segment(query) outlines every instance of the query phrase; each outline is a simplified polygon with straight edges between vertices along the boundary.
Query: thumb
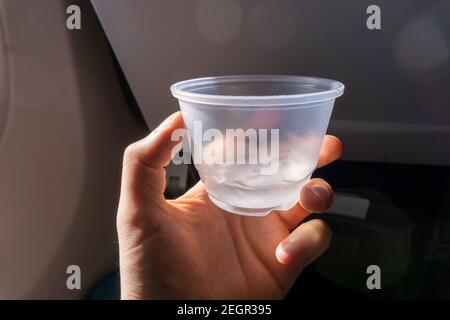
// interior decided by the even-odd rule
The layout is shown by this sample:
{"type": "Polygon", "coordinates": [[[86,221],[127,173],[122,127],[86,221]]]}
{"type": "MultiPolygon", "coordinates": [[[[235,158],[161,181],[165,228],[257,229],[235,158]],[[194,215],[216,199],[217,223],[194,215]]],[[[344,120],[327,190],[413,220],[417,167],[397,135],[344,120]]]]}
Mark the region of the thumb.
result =
{"type": "Polygon", "coordinates": [[[145,138],[128,146],[125,151],[123,159],[121,194],[121,203],[125,200],[131,200],[134,204],[138,205],[139,201],[154,202],[164,201],[165,179],[165,171],[164,167],[170,163],[171,157],[174,153],[174,149],[180,145],[179,134],[178,140],[172,139],[172,134],[175,130],[184,128],[183,120],[180,112],[176,112],[163,121],[162,123],[145,138]]]}

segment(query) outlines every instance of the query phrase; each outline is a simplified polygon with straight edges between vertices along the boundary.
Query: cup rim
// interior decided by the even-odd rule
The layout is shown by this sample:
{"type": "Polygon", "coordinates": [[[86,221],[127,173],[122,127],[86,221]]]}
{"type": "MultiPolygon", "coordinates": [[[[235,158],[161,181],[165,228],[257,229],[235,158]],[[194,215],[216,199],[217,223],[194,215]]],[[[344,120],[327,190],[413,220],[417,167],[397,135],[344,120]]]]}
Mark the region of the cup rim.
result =
{"type": "Polygon", "coordinates": [[[233,75],[231,76],[201,77],[177,82],[171,85],[170,88],[172,95],[180,100],[199,104],[229,106],[238,106],[242,107],[249,106],[286,106],[310,104],[335,99],[343,94],[345,86],[339,81],[323,78],[306,76],[286,75],[233,75]],[[314,86],[319,89],[317,92],[282,95],[261,95],[257,96],[245,95],[238,96],[224,95],[218,95],[194,92],[188,91],[197,88],[209,86],[213,84],[229,83],[232,82],[293,82],[302,83],[306,86],[312,87],[314,86]]]}

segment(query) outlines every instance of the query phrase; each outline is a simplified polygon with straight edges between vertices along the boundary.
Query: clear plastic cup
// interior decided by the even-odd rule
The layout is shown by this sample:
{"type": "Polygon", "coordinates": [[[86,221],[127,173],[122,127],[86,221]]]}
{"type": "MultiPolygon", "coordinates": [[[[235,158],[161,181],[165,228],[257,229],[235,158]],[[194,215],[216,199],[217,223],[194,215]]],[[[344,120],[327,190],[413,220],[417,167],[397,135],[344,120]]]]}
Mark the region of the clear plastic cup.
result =
{"type": "Polygon", "coordinates": [[[292,76],[250,75],[201,78],[174,83],[171,87],[172,94],[178,99],[191,145],[191,151],[196,168],[212,202],[226,211],[244,215],[263,216],[274,210],[288,210],[298,202],[301,188],[310,178],[316,166],[320,150],[332,111],[335,99],[343,94],[344,85],[337,81],[312,77],[292,76]]]}

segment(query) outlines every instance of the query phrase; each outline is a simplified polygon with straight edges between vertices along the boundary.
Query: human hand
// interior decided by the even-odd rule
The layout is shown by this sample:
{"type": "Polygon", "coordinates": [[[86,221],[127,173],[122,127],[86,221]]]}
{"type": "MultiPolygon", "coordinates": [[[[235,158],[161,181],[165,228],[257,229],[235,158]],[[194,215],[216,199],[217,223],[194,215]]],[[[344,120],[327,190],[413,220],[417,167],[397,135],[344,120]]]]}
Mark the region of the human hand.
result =
{"type": "MultiPolygon", "coordinates": [[[[121,292],[122,299],[279,299],[285,296],[297,277],[304,268],[325,252],[329,245],[331,233],[324,221],[316,219],[301,223],[311,212],[324,212],[330,205],[334,194],[328,183],[320,179],[313,179],[301,189],[299,204],[287,211],[277,211],[263,217],[249,217],[229,213],[217,207],[209,200],[206,190],[200,182],[176,200],[164,199],[165,179],[165,168],[171,160],[172,149],[180,142],[171,141],[171,134],[175,129],[184,127],[181,115],[178,111],[168,118],[146,138],[129,146],[124,155],[121,194],[117,219],[120,258],[121,292]]],[[[317,167],[323,166],[339,158],[342,151],[342,143],[334,136],[325,136],[317,167]]]]}

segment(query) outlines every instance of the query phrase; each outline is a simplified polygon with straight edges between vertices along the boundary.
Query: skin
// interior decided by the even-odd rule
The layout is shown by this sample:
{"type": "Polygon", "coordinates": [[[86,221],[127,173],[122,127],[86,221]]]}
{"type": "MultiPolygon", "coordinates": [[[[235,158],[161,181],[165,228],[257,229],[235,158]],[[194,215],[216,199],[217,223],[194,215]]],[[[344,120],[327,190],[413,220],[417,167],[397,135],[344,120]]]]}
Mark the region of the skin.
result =
{"type": "MultiPolygon", "coordinates": [[[[209,199],[201,181],[177,200],[166,200],[163,194],[165,187],[165,166],[169,165],[173,148],[180,142],[171,141],[171,134],[175,129],[185,127],[181,115],[178,111],[167,119],[147,137],[129,146],[124,153],[121,194],[117,218],[117,225],[119,244],[121,284],[121,299],[280,299],[284,297],[302,270],[325,252],[330,243],[331,233],[327,225],[319,218],[301,223],[312,212],[324,212],[330,205],[334,194],[328,183],[320,179],[312,179],[301,191],[299,204],[287,211],[273,212],[263,217],[246,217],[229,213],[215,206],[209,199]]],[[[325,136],[317,167],[323,166],[339,158],[342,151],[342,144],[335,136],[325,136]]]]}

